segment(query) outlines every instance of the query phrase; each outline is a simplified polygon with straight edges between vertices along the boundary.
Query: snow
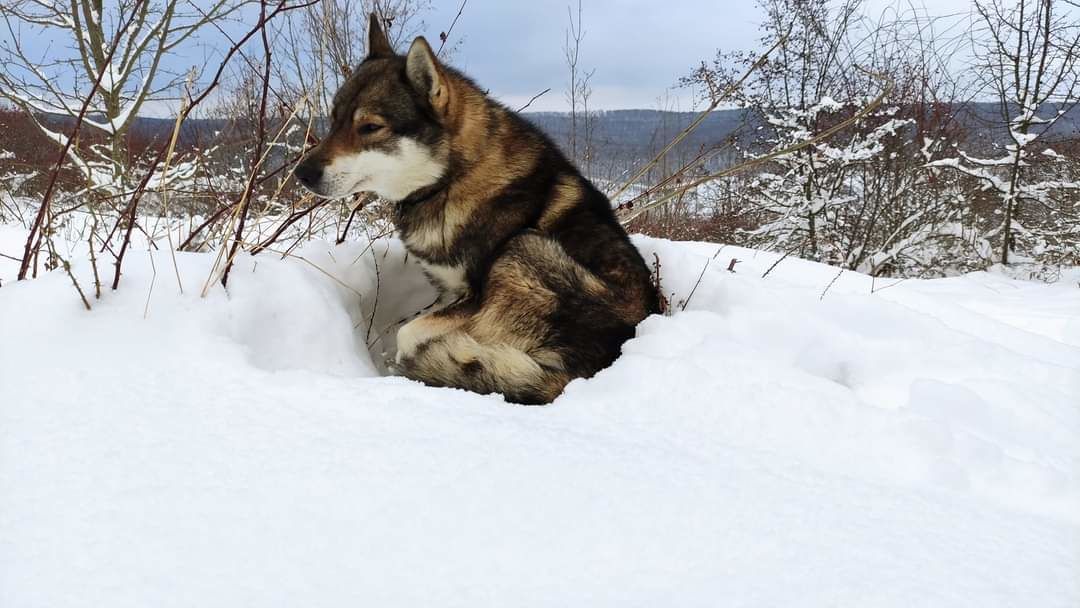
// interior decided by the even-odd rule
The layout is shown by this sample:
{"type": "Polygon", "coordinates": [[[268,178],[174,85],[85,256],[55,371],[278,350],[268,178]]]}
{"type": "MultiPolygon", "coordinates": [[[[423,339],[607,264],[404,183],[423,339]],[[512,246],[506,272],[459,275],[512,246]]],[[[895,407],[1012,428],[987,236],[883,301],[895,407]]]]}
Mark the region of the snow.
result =
{"type": "Polygon", "coordinates": [[[1041,154],[1056,160],[1065,160],[1065,157],[1049,147],[1042,150],[1041,154]]]}
{"type": "MultiPolygon", "coordinates": [[[[677,312],[645,320],[617,363],[590,380],[575,380],[554,404],[540,409],[508,405],[499,397],[429,387],[381,373],[394,336],[368,347],[387,326],[432,300],[419,269],[394,240],[336,246],[314,241],[297,252],[305,259],[240,258],[227,293],[218,286],[199,298],[214,255],[177,253],[182,295],[168,251],[130,253],[121,287],[84,311],[63,272],[15,284],[15,262],[0,258],[0,606],[236,606],[240,605],[639,606],[1077,606],[1080,596],[1080,271],[1050,286],[985,272],[938,280],[878,279],[788,257],[762,278],[778,256],[746,249],[635,238],[647,259],[660,258],[663,286],[677,312]]],[[[9,225],[0,230],[0,252],[16,255],[26,232],[9,225]]],[[[91,286],[86,260],[72,256],[79,279],[91,286]]]]}

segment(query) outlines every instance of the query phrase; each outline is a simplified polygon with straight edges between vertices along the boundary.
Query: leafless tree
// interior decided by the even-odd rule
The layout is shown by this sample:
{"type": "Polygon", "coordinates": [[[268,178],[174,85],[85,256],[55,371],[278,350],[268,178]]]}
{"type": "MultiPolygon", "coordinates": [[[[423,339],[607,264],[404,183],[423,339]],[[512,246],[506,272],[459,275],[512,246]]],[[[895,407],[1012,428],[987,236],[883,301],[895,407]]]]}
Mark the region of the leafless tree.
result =
{"type": "Polygon", "coordinates": [[[1039,156],[1047,147],[1044,140],[1054,124],[1080,101],[1080,22],[1061,0],[976,0],[975,7],[982,26],[972,31],[977,66],[984,87],[996,100],[1000,121],[1008,126],[1009,143],[1001,156],[985,157],[963,152],[958,157],[935,161],[932,166],[952,168],[976,180],[997,198],[999,222],[986,236],[997,240],[998,260],[1007,265],[1020,244],[1033,254],[1048,248],[1075,249],[1080,240],[1080,210],[1075,206],[1076,191],[1080,191],[1080,181],[1065,181],[1045,174],[1039,156]]]}
{"type": "Polygon", "coordinates": [[[0,0],[0,14],[9,36],[0,43],[0,60],[6,68],[0,73],[0,95],[29,114],[40,131],[61,146],[68,141],[63,129],[47,124],[47,115],[58,115],[70,120],[77,116],[83,99],[91,101],[82,122],[88,129],[105,137],[106,146],[72,146],[68,158],[81,172],[90,188],[101,188],[115,193],[122,191],[129,178],[125,137],[135,118],[147,104],[174,96],[188,75],[172,73],[163,67],[163,59],[208,24],[227,18],[248,0],[214,0],[206,4],[187,0],[152,2],[148,0],[121,0],[105,3],[101,0],[0,0]],[[65,52],[52,46],[46,59],[35,57],[22,41],[35,30],[69,47],[65,52]]]}
{"type": "Polygon", "coordinates": [[[312,113],[319,116],[328,116],[332,95],[366,55],[368,15],[373,12],[378,14],[390,43],[398,49],[424,28],[423,16],[431,9],[431,0],[323,0],[292,16],[282,24],[282,37],[281,60],[275,63],[275,80],[296,99],[306,99],[312,113]]]}
{"type": "Polygon", "coordinates": [[[574,11],[568,6],[568,27],[566,31],[563,49],[565,60],[569,75],[568,88],[565,94],[569,107],[570,128],[567,137],[567,148],[572,159],[581,165],[584,172],[588,175],[592,152],[591,148],[593,127],[588,105],[592,92],[590,81],[596,70],[583,70],[579,65],[581,50],[581,44],[585,36],[582,20],[582,4],[578,0],[575,17],[574,11]]]}

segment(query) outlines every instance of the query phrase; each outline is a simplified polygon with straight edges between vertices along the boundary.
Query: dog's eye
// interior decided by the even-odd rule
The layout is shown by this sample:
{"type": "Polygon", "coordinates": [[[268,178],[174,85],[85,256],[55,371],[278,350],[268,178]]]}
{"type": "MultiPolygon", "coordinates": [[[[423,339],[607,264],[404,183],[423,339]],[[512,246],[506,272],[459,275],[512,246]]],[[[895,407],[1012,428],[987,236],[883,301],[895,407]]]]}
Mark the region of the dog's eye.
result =
{"type": "Polygon", "coordinates": [[[373,134],[383,129],[384,127],[383,125],[375,123],[365,123],[357,127],[358,132],[363,135],[373,134]]]}

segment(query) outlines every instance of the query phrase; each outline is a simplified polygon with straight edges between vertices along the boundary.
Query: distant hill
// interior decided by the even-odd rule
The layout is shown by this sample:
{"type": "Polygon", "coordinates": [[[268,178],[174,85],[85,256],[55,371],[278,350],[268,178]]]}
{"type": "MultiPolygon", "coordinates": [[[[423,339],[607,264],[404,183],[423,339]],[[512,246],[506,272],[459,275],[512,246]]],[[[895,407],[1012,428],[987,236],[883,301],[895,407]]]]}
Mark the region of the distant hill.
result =
{"type": "MultiPolygon", "coordinates": [[[[697,117],[699,113],[657,111],[653,110],[614,110],[598,112],[591,117],[594,145],[608,157],[614,157],[619,161],[634,160],[653,155],[665,146],[697,117]]],[[[727,109],[713,111],[674,151],[674,157],[696,154],[700,150],[715,147],[743,134],[752,132],[753,125],[748,112],[742,109],[727,109]]],[[[527,119],[540,128],[559,144],[565,144],[571,131],[571,121],[568,113],[536,112],[523,114],[527,119]]]]}
{"type": "MultiPolygon", "coordinates": [[[[696,118],[698,113],[666,112],[651,110],[618,110],[597,113],[594,118],[594,140],[604,153],[626,158],[640,158],[660,149],[696,118]]],[[[761,122],[743,108],[713,111],[701,124],[677,149],[676,153],[689,154],[736,139],[746,142],[761,122]]],[[[977,147],[993,144],[1003,144],[1008,141],[1007,128],[1003,123],[996,103],[975,103],[967,106],[961,116],[961,122],[965,124],[969,143],[977,147]]],[[[524,114],[528,119],[547,133],[558,143],[566,142],[571,129],[569,115],[565,113],[539,112],[524,114]]],[[[1056,138],[1080,138],[1080,106],[1074,106],[1054,127],[1050,134],[1056,138]]],[[[1043,115],[1048,115],[1057,109],[1048,107],[1043,115]]]]}
{"type": "MultiPolygon", "coordinates": [[[[596,160],[608,167],[626,167],[654,154],[695,119],[698,114],[691,112],[670,112],[654,110],[613,110],[597,112],[590,117],[594,144],[603,157],[596,160]]],[[[761,122],[745,109],[714,110],[670,155],[670,162],[676,162],[696,154],[703,149],[718,147],[733,140],[748,142],[761,122]]],[[[967,127],[968,146],[978,148],[1008,142],[1006,125],[1002,124],[997,105],[992,103],[975,103],[967,106],[962,118],[967,127]]],[[[234,141],[246,139],[242,129],[221,119],[192,119],[185,123],[180,135],[180,143],[207,145],[222,137],[234,141]]],[[[543,130],[558,144],[565,145],[571,128],[569,113],[543,112],[527,112],[522,115],[543,130]]],[[[164,139],[169,137],[174,124],[171,118],[138,118],[132,128],[131,134],[145,140],[164,139]]],[[[1073,107],[1054,127],[1052,134],[1055,138],[1080,138],[1080,107],[1073,107]]],[[[723,164],[733,158],[734,152],[719,155],[713,162],[723,164]]],[[[59,126],[72,119],[56,116],[49,121],[59,126]]],[[[1048,114],[1056,109],[1046,108],[1048,114]]]]}

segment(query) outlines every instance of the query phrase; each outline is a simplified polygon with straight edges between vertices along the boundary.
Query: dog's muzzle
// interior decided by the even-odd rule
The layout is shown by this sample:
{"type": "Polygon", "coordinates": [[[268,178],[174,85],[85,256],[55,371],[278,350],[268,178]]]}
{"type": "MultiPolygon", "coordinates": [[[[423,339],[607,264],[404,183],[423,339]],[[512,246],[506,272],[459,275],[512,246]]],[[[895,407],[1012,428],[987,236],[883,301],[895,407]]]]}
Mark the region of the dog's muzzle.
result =
{"type": "Polygon", "coordinates": [[[309,159],[302,162],[295,168],[293,172],[297,180],[306,188],[314,193],[318,194],[318,187],[322,179],[323,173],[323,168],[309,159]]]}

